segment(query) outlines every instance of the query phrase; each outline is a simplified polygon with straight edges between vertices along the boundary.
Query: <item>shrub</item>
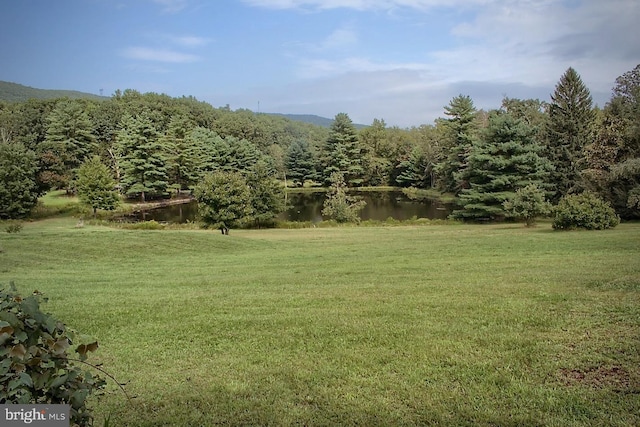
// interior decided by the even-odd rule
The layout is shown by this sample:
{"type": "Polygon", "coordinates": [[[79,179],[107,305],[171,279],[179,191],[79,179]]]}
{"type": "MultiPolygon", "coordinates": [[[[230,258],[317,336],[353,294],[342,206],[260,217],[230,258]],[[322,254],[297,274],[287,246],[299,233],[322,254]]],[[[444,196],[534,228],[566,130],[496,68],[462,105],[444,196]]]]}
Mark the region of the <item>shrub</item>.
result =
{"type": "Polygon", "coordinates": [[[15,221],[8,221],[5,227],[5,228],[6,233],[18,233],[22,231],[23,225],[21,222],[15,221]]]}
{"type": "Polygon", "coordinates": [[[545,195],[544,191],[534,184],[530,184],[525,187],[516,190],[515,195],[510,199],[504,202],[503,206],[508,215],[518,220],[524,220],[527,227],[535,225],[535,217],[547,215],[551,209],[550,205],[545,199],[545,195]]]}
{"type": "Polygon", "coordinates": [[[342,174],[338,172],[334,172],[330,179],[332,184],[330,194],[324,202],[322,211],[322,215],[339,223],[356,222],[360,221],[359,213],[367,203],[365,201],[346,195],[346,186],[342,174]]]}
{"type": "Polygon", "coordinates": [[[154,220],[144,221],[123,224],[122,228],[134,230],[161,230],[165,229],[165,225],[154,220]]]}
{"type": "Polygon", "coordinates": [[[91,413],[86,404],[87,396],[105,386],[104,380],[80,369],[74,362],[85,362],[88,352],[95,351],[98,345],[96,341],[88,339],[65,327],[65,325],[48,314],[43,313],[39,307],[42,296],[37,290],[30,296],[23,298],[17,292],[15,286],[11,283],[10,290],[0,287],[0,380],[0,402],[16,404],[67,404],[71,406],[70,416],[72,423],[82,426],[90,425],[92,421],[91,413]],[[77,359],[72,358],[67,352],[72,347],[78,355],[77,359]]]}
{"type": "Polygon", "coordinates": [[[572,229],[580,228],[592,230],[598,230],[612,228],[619,224],[619,218],[610,204],[600,199],[594,193],[586,192],[581,194],[569,195],[562,198],[554,210],[555,215],[552,227],[557,230],[572,229]]]}

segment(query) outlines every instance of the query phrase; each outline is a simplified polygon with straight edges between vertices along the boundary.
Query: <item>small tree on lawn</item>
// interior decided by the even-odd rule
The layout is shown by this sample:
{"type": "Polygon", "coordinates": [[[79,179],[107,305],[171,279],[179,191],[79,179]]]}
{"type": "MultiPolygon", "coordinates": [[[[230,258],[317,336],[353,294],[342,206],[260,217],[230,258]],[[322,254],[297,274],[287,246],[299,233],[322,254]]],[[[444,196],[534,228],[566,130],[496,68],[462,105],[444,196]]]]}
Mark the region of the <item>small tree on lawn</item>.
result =
{"type": "Polygon", "coordinates": [[[224,234],[228,234],[229,228],[249,221],[253,212],[251,201],[251,193],[246,181],[240,173],[219,171],[207,174],[194,189],[194,195],[197,201],[200,216],[208,227],[219,228],[224,234]]]}
{"type": "Polygon", "coordinates": [[[253,219],[257,225],[266,224],[273,221],[276,216],[285,209],[285,198],[284,191],[281,185],[275,178],[264,161],[259,161],[247,172],[247,183],[250,189],[251,197],[251,205],[253,209],[253,219]]]}
{"type": "Polygon", "coordinates": [[[527,227],[535,225],[536,217],[547,215],[551,212],[551,205],[545,199],[545,192],[533,183],[517,190],[513,198],[504,202],[503,205],[508,216],[512,217],[518,220],[524,220],[527,227]]]}
{"type": "Polygon", "coordinates": [[[119,202],[119,198],[115,188],[115,183],[107,166],[103,164],[98,156],[94,156],[81,165],[78,171],[78,177],[76,181],[76,188],[78,196],[82,202],[93,209],[94,218],[96,217],[97,209],[112,210],[116,208],[119,202]]]}
{"type": "Polygon", "coordinates": [[[329,196],[325,201],[323,205],[322,215],[341,223],[352,222],[359,222],[359,212],[363,209],[366,204],[363,200],[359,200],[355,197],[351,197],[346,194],[346,186],[343,175],[339,172],[335,172],[330,176],[331,190],[329,196]]]}

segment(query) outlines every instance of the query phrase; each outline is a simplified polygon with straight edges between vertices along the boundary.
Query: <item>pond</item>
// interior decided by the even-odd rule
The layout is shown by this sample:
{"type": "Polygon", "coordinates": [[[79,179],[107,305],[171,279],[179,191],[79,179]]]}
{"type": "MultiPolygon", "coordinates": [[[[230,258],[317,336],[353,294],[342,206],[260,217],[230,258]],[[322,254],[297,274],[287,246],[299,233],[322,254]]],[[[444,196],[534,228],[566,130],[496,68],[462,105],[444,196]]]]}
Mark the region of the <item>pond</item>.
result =
{"type": "MultiPolygon", "coordinates": [[[[400,191],[369,191],[365,192],[349,193],[363,199],[367,203],[360,215],[362,220],[378,220],[383,221],[389,218],[400,220],[405,220],[413,218],[446,219],[452,209],[451,205],[442,204],[436,201],[421,201],[411,200],[400,191]]],[[[285,221],[305,221],[318,222],[322,220],[321,210],[327,194],[322,192],[312,193],[289,193],[287,196],[289,209],[279,215],[279,219],[285,221]]],[[[197,215],[197,202],[162,207],[139,213],[137,220],[153,220],[161,222],[183,223],[196,220],[197,215]]]]}

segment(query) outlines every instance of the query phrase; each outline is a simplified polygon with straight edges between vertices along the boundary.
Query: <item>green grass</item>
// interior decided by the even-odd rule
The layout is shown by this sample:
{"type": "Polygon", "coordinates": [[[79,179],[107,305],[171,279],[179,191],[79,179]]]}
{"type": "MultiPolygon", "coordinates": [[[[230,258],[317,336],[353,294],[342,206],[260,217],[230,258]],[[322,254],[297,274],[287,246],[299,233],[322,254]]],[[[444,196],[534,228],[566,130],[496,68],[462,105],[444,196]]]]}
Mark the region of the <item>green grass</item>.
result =
{"type": "Polygon", "coordinates": [[[601,232],[552,232],[549,223],[530,230],[519,225],[453,225],[317,228],[294,230],[232,230],[230,237],[201,230],[127,230],[88,225],[76,229],[73,217],[26,223],[20,234],[0,234],[0,284],[14,280],[24,294],[38,288],[51,300],[43,307],[70,326],[99,339],[100,348],[92,360],[124,382],[133,399],[131,403],[112,385],[113,392],[92,402],[100,421],[110,413],[112,425],[144,426],[247,425],[514,425],[585,426],[589,425],[640,425],[640,224],[626,224],[601,232]]]}

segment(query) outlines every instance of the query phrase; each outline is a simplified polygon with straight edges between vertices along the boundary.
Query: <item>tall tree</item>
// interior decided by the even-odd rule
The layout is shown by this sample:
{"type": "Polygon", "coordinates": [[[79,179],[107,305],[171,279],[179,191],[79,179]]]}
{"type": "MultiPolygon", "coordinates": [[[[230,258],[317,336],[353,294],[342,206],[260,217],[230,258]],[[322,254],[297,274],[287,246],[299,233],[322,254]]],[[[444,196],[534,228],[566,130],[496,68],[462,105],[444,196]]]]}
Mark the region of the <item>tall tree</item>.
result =
{"type": "Polygon", "coordinates": [[[36,204],[39,195],[36,175],[38,168],[35,152],[26,149],[22,143],[5,140],[0,141],[0,219],[8,219],[21,218],[27,216],[36,204]]]}
{"type": "Polygon", "coordinates": [[[371,185],[388,185],[391,180],[391,173],[393,169],[392,158],[394,157],[395,151],[389,142],[385,120],[374,119],[370,126],[361,130],[359,134],[362,150],[362,162],[364,179],[364,183],[371,185]]]}
{"type": "Polygon", "coordinates": [[[540,155],[542,148],[534,139],[535,130],[520,120],[505,114],[495,113],[490,116],[488,126],[483,135],[474,145],[468,157],[468,167],[457,174],[456,179],[468,182],[469,187],[462,190],[459,196],[459,203],[463,208],[453,212],[452,216],[459,219],[482,220],[492,220],[502,218],[505,213],[503,203],[513,198],[517,190],[531,184],[544,189],[546,180],[552,168],[548,160],[540,155]]]}
{"type": "Polygon", "coordinates": [[[612,98],[601,113],[596,140],[586,149],[588,168],[585,173],[592,190],[599,192],[602,197],[610,201],[618,214],[625,219],[631,219],[640,218],[640,64],[632,70],[625,73],[616,79],[612,98]]]}
{"type": "Polygon", "coordinates": [[[581,171],[585,168],[584,153],[584,147],[592,142],[594,121],[595,117],[592,107],[592,99],[589,91],[577,72],[571,66],[560,79],[551,98],[551,103],[549,107],[549,119],[547,127],[547,141],[546,154],[556,169],[551,174],[551,181],[555,186],[556,191],[552,199],[556,201],[565,195],[582,190],[581,177],[581,171]]]}
{"type": "Polygon", "coordinates": [[[148,196],[161,196],[165,194],[168,186],[166,164],[166,155],[165,150],[160,141],[160,136],[147,114],[142,113],[137,117],[127,116],[123,119],[122,128],[118,135],[118,146],[122,176],[120,184],[126,195],[130,197],[139,196],[143,203],[148,196]]]}
{"type": "Polygon", "coordinates": [[[348,185],[358,185],[362,182],[363,168],[362,170],[361,148],[358,139],[357,131],[350,118],[346,113],[339,113],[335,117],[330,129],[330,134],[323,148],[322,157],[323,167],[323,176],[326,184],[330,184],[331,180],[330,177],[335,172],[341,173],[348,185]]]}
{"type": "Polygon", "coordinates": [[[204,160],[201,155],[201,146],[194,138],[189,138],[193,125],[187,116],[179,114],[171,118],[167,131],[161,138],[162,146],[166,149],[167,155],[167,168],[169,183],[180,193],[181,190],[186,190],[195,184],[199,178],[204,160]]]}
{"type": "Polygon", "coordinates": [[[291,179],[294,183],[294,185],[303,185],[306,180],[317,180],[316,161],[307,141],[303,139],[298,139],[291,144],[287,152],[286,163],[287,178],[291,179]]]}
{"type": "Polygon", "coordinates": [[[446,158],[439,162],[436,169],[439,177],[440,186],[442,190],[458,194],[463,188],[467,187],[467,183],[457,178],[464,175],[460,173],[467,167],[467,157],[470,152],[478,130],[478,125],[476,121],[476,111],[472,99],[468,96],[459,95],[451,100],[448,106],[445,106],[445,115],[450,117],[444,122],[448,132],[448,140],[445,144],[445,151],[448,152],[446,158]]]}
{"type": "Polygon", "coordinates": [[[88,114],[85,100],[61,100],[47,117],[48,124],[45,142],[46,149],[57,156],[62,162],[68,185],[75,175],[76,170],[96,149],[95,139],[92,131],[93,125],[88,114]]]}

